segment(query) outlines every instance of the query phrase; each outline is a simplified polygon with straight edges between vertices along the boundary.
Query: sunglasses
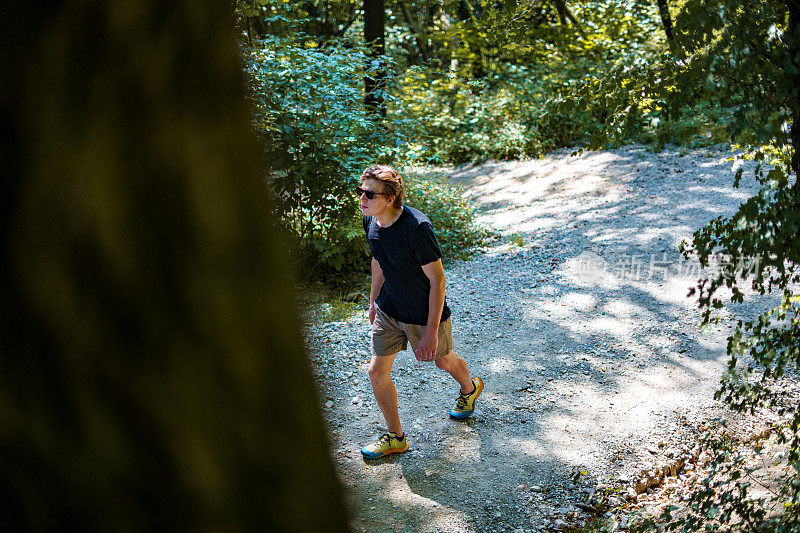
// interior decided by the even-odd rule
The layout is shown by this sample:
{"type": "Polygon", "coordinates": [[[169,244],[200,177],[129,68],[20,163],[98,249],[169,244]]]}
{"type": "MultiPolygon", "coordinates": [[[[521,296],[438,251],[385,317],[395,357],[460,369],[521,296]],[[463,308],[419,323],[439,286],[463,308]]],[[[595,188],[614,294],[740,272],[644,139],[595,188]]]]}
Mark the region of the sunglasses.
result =
{"type": "Polygon", "coordinates": [[[365,195],[368,200],[370,200],[374,199],[375,195],[391,196],[388,194],[384,193],[380,193],[369,190],[364,189],[360,187],[356,187],[356,191],[359,197],[363,194],[364,195],[365,195]]]}

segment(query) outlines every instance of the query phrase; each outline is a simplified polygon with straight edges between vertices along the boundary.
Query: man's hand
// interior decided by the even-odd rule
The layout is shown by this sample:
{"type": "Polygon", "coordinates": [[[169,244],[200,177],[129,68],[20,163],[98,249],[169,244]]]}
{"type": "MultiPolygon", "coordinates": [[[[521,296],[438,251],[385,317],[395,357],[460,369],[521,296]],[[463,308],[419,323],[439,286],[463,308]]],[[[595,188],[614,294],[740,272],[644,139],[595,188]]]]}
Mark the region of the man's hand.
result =
{"type": "Polygon", "coordinates": [[[368,312],[368,316],[370,323],[371,325],[372,323],[373,325],[376,314],[376,310],[374,302],[370,304],[368,312]]]}
{"type": "Polygon", "coordinates": [[[435,358],[438,346],[438,330],[431,331],[426,329],[426,333],[422,337],[418,343],[415,355],[419,361],[429,361],[435,358]]]}

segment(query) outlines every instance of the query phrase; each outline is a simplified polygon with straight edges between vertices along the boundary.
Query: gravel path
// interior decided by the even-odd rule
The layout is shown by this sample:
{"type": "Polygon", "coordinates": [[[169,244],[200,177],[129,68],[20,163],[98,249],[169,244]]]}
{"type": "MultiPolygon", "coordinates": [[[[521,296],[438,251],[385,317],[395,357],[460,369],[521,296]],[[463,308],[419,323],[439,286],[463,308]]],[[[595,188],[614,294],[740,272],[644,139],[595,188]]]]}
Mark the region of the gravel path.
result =
{"type": "MultiPolygon", "coordinates": [[[[741,189],[733,189],[729,154],[713,150],[652,152],[639,145],[572,156],[565,150],[541,160],[488,163],[445,170],[480,207],[480,221],[496,230],[501,237],[473,260],[446,264],[448,302],[452,308],[455,349],[487,384],[473,418],[459,423],[446,415],[456,396],[456,383],[433,365],[418,363],[408,351],[397,356],[393,375],[399,392],[400,414],[412,448],[409,452],[366,464],[358,449],[385,431],[382,416],[372,396],[367,372],[369,328],[365,313],[307,331],[307,339],[329,430],[332,451],[351,509],[354,531],[546,531],[559,529],[582,518],[575,504],[587,501],[598,486],[622,482],[659,460],[659,455],[687,444],[693,423],[717,408],[712,396],[725,365],[725,329],[698,332],[699,314],[686,294],[699,275],[693,264],[682,262],[676,246],[712,217],[732,213],[754,188],[747,171],[741,189]]],[[[754,298],[729,313],[749,316],[766,303],[754,298]]]]}

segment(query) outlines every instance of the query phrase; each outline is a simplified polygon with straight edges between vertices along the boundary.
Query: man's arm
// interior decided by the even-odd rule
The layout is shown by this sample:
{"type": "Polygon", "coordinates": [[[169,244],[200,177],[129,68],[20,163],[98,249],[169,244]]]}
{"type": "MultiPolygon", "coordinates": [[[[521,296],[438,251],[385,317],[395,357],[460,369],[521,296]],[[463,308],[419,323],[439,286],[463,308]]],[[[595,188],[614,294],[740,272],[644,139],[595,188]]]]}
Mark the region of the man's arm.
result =
{"type": "Polygon", "coordinates": [[[429,310],[425,333],[418,344],[417,357],[421,360],[429,360],[435,357],[438,344],[438,330],[444,306],[445,298],[445,276],[441,259],[422,266],[423,271],[430,281],[429,302],[429,310]]]}
{"type": "Polygon", "coordinates": [[[371,268],[372,274],[370,294],[369,299],[370,303],[369,307],[368,316],[371,324],[372,322],[373,324],[376,313],[374,303],[384,282],[384,275],[377,260],[373,257],[371,261],[371,268]]]}

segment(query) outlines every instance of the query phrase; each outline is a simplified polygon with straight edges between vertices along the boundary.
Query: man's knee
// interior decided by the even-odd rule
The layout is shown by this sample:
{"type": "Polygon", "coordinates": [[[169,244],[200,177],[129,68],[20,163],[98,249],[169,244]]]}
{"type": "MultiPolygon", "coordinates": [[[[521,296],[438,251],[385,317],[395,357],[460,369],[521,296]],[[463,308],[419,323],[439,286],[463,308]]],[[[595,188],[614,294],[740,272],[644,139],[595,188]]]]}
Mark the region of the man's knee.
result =
{"type": "Polygon", "coordinates": [[[391,369],[391,361],[389,357],[384,358],[375,356],[371,361],[368,367],[368,372],[369,376],[372,381],[380,380],[389,378],[391,369]]]}
{"type": "Polygon", "coordinates": [[[440,369],[444,370],[448,370],[452,368],[455,360],[455,355],[453,351],[450,351],[447,355],[440,358],[435,361],[436,366],[440,369]]]}

